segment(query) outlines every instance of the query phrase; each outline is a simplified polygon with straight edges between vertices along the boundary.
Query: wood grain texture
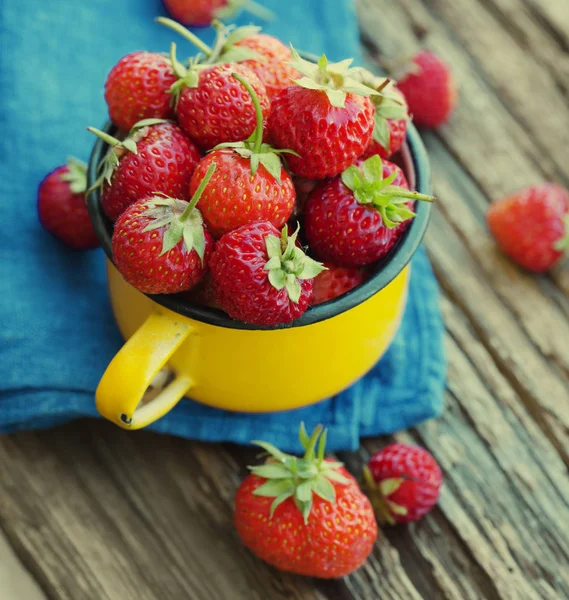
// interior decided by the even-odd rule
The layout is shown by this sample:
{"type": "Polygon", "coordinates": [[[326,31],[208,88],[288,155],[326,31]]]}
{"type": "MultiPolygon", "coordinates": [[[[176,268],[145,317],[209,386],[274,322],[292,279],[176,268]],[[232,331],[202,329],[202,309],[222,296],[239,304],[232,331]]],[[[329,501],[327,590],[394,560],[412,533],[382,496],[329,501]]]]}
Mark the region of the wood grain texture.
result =
{"type": "Polygon", "coordinates": [[[424,135],[433,165],[437,205],[426,243],[441,289],[450,369],[445,412],[440,419],[388,438],[365,440],[359,452],[340,455],[355,474],[370,454],[392,440],[423,444],[433,453],[444,471],[445,483],[439,506],[420,523],[383,531],[366,566],[342,581],[318,581],[281,574],[257,560],[241,547],[232,526],[232,497],[248,463],[254,460],[254,450],[196,443],[142,432],[125,433],[104,422],[82,422],[49,431],[16,434],[0,438],[0,524],[14,549],[50,599],[138,600],[217,599],[388,600],[510,600],[569,598],[569,266],[565,263],[548,276],[532,277],[521,272],[498,252],[483,223],[489,201],[523,186],[549,179],[569,185],[569,15],[566,0],[358,0],[363,40],[371,60],[406,53],[424,45],[446,57],[460,85],[460,106],[448,124],[424,135]]]}

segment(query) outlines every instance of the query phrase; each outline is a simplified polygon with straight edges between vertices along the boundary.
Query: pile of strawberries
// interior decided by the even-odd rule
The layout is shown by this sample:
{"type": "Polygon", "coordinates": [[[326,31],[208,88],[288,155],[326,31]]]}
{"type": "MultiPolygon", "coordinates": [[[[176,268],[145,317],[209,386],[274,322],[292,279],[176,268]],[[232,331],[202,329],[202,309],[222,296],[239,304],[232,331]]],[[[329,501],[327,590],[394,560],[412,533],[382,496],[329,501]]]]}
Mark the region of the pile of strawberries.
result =
{"type": "Polygon", "coordinates": [[[168,55],[139,51],[122,58],[107,76],[105,96],[112,121],[119,130],[115,137],[90,127],[109,147],[94,187],[100,187],[102,208],[114,225],[112,243],[114,263],[127,282],[146,294],[185,293],[189,302],[201,302],[220,308],[233,318],[259,326],[275,326],[296,320],[313,304],[327,301],[352,289],[366,278],[370,266],[389,254],[414,216],[414,202],[434,199],[411,190],[402,169],[388,160],[404,143],[409,116],[403,96],[389,79],[378,78],[361,68],[352,68],[350,59],[331,65],[323,54],[316,64],[303,59],[293,48],[251,26],[234,29],[214,22],[218,34],[211,48],[178,23],[161,17],[158,21],[181,34],[198,48],[199,54],[180,63],[174,42],[168,55]]]}

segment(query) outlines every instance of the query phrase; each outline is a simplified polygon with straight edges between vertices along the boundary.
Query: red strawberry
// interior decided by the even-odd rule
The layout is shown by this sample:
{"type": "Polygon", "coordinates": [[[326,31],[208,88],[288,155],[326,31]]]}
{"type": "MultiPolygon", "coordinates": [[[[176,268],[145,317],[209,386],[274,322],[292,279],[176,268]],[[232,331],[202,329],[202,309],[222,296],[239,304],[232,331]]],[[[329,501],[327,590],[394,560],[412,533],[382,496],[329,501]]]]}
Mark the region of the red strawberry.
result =
{"type": "Polygon", "coordinates": [[[294,80],[300,77],[299,72],[288,63],[293,59],[290,49],[275,37],[261,33],[256,33],[245,37],[234,45],[248,48],[258,53],[263,60],[250,59],[241,63],[254,71],[264,85],[271,101],[285,88],[292,84],[294,80]]]}
{"type": "Polygon", "coordinates": [[[298,230],[291,236],[287,236],[287,227],[283,228],[282,235],[270,222],[255,222],[241,227],[223,236],[218,243],[210,262],[213,288],[217,302],[231,317],[254,325],[273,326],[290,322],[299,317],[306,311],[312,295],[313,279],[323,268],[320,264],[308,257],[296,244],[298,230]]]}
{"type": "Polygon", "coordinates": [[[408,69],[404,70],[404,75],[398,78],[398,87],[405,97],[409,110],[416,124],[428,127],[438,127],[447,121],[458,102],[458,93],[454,77],[447,64],[437,55],[424,49],[414,56],[408,69]]]}
{"type": "Polygon", "coordinates": [[[351,268],[339,267],[329,264],[325,264],[327,269],[319,274],[314,281],[313,296],[311,304],[315,305],[329,301],[341,296],[365,281],[366,277],[366,271],[361,268],[351,268]]]}
{"type": "Polygon", "coordinates": [[[109,144],[110,149],[99,167],[101,174],[94,187],[102,186],[102,206],[109,219],[116,220],[125,209],[138,200],[155,193],[162,193],[168,196],[185,199],[189,189],[190,178],[201,156],[200,151],[178,126],[173,123],[149,119],[137,123],[127,138],[121,141],[94,128],[87,128],[109,144]]]}
{"type": "Polygon", "coordinates": [[[406,137],[408,116],[406,103],[404,97],[389,79],[377,77],[364,68],[358,70],[358,78],[361,82],[378,91],[380,95],[373,96],[371,100],[375,108],[373,138],[362,157],[366,158],[377,153],[383,158],[388,158],[400,149],[406,137]]]}
{"type": "Polygon", "coordinates": [[[205,44],[189,31],[168,19],[161,18],[157,21],[175,30],[193,43],[209,58],[204,66],[192,61],[188,69],[176,60],[176,44],[171,45],[170,59],[179,80],[170,89],[176,100],[176,115],[181,128],[204,150],[208,150],[221,143],[242,141],[253,133],[256,123],[255,107],[249,94],[244,85],[231,76],[234,71],[250,83],[258,97],[264,116],[268,114],[270,107],[270,101],[264,85],[252,70],[240,64],[229,64],[252,58],[260,58],[257,53],[247,48],[241,48],[234,46],[230,36],[236,35],[239,40],[243,29],[256,31],[258,28],[242,28],[231,32],[226,28],[218,25],[218,37],[213,49],[205,44]]]}
{"type": "Polygon", "coordinates": [[[190,188],[192,193],[198,187],[211,163],[215,162],[218,167],[212,181],[200,200],[199,208],[209,229],[215,237],[220,237],[224,234],[243,225],[257,221],[268,221],[279,229],[287,222],[293,210],[295,199],[295,189],[291,178],[282,165],[277,151],[268,145],[262,143],[263,131],[263,114],[253,87],[243,78],[235,73],[235,78],[246,87],[255,107],[257,122],[257,127],[249,139],[243,142],[222,144],[221,148],[210,153],[198,164],[191,181],[190,188]]]}
{"type": "Polygon", "coordinates": [[[261,18],[268,20],[272,18],[272,12],[252,0],[162,0],[165,8],[174,19],[185,25],[197,27],[209,26],[213,19],[228,19],[234,17],[241,10],[245,10],[261,18]]]}
{"type": "Polygon", "coordinates": [[[39,219],[43,227],[68,246],[77,249],[91,249],[99,246],[99,241],[92,226],[85,201],[87,165],[76,159],[69,159],[67,165],[61,166],[48,174],[41,182],[38,189],[38,200],[37,204],[39,219]]]}
{"type": "Polygon", "coordinates": [[[305,235],[311,249],[321,259],[339,266],[350,267],[364,266],[374,262],[385,256],[393,247],[415,214],[412,209],[414,200],[433,201],[433,197],[409,190],[404,174],[398,166],[374,155],[349,167],[341,175],[323,183],[312,192],[306,204],[304,218],[305,235]]]}
{"type": "Polygon", "coordinates": [[[255,128],[255,109],[245,86],[230,76],[235,72],[248,80],[258,97],[264,115],[268,114],[270,103],[265,87],[253,71],[239,64],[223,64],[200,70],[198,87],[185,87],[180,95],[176,112],[179,124],[186,132],[201,148],[208,150],[221,143],[241,141],[251,135],[255,128]]]}
{"type": "Polygon", "coordinates": [[[234,522],[241,541],[258,557],[279,569],[302,575],[323,578],[338,578],[346,576],[361,566],[372,551],[377,535],[377,526],[369,500],[361,491],[356,481],[340,463],[324,457],[326,430],[320,438],[322,427],[318,426],[309,439],[302,424],[299,437],[306,452],[303,458],[291,456],[264,442],[253,442],[268,452],[270,457],[265,464],[249,468],[253,471],[242,483],[237,492],[235,501],[234,522]]]}
{"type": "Polygon", "coordinates": [[[117,268],[126,281],[141,291],[148,294],[163,294],[183,292],[197,284],[205,274],[214,245],[213,239],[204,226],[200,212],[195,207],[215,168],[213,164],[190,202],[159,195],[151,195],[138,201],[125,210],[116,222],[112,239],[113,260],[117,268]]]}
{"type": "Polygon", "coordinates": [[[394,443],[373,455],[369,461],[368,468],[364,468],[364,477],[379,521],[391,524],[415,521],[421,519],[437,503],[442,482],[442,474],[439,466],[430,453],[422,448],[398,443],[394,443]]]}
{"type": "Polygon", "coordinates": [[[278,148],[288,148],[298,153],[300,157],[290,156],[287,161],[293,174],[312,179],[322,179],[340,173],[365,151],[370,142],[374,125],[374,108],[368,96],[378,93],[353,78],[357,71],[348,68],[351,60],[329,65],[326,58],[322,56],[317,65],[301,59],[293,50],[294,66],[304,76],[297,84],[287,87],[274,99],[268,121],[269,141],[278,148]]]}
{"type": "Polygon", "coordinates": [[[528,270],[539,273],[551,269],[569,249],[569,191],[555,184],[547,183],[523,189],[491,204],[487,214],[488,225],[502,250],[514,261],[528,270]]]}
{"type": "Polygon", "coordinates": [[[108,107],[110,118],[116,126],[123,130],[128,131],[139,121],[150,118],[167,118],[171,113],[170,105],[171,101],[170,88],[177,80],[169,60],[160,54],[149,52],[135,52],[120,59],[110,72],[105,83],[105,97],[108,107]]]}

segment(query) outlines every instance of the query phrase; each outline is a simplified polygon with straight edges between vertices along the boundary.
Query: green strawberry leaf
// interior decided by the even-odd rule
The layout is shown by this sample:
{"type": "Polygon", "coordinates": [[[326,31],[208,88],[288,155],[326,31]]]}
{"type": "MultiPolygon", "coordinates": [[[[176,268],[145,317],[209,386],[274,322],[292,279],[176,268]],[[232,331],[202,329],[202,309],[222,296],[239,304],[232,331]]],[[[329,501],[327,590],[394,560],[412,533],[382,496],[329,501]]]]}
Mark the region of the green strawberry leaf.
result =
{"type": "MultiPolygon", "coordinates": [[[[329,479],[338,482],[338,483],[347,484],[350,482],[346,477],[334,470],[326,470],[325,472],[325,476],[329,479]]],[[[341,462],[340,465],[342,466],[341,462]]]]}
{"type": "MultiPolygon", "coordinates": [[[[383,181],[383,167],[381,157],[378,155],[374,155],[369,158],[365,160],[362,166],[362,170],[364,175],[364,180],[368,183],[372,184],[376,181],[383,181]]],[[[395,173],[391,174],[395,176],[395,173]]]]}
{"type": "Polygon", "coordinates": [[[182,239],[184,227],[178,220],[173,220],[169,227],[165,231],[163,239],[163,243],[162,248],[160,255],[160,257],[176,246],[182,239]]]}
{"type": "Polygon", "coordinates": [[[158,229],[162,227],[168,226],[175,218],[173,215],[169,214],[159,219],[150,213],[146,215],[153,219],[143,230],[143,232],[146,232],[158,229]]]}
{"type": "Polygon", "coordinates": [[[312,500],[313,486],[313,482],[309,481],[305,481],[300,483],[296,489],[295,497],[300,501],[304,503],[308,502],[312,500]]]}
{"type": "Polygon", "coordinates": [[[290,479],[291,475],[290,469],[284,465],[280,463],[265,463],[265,464],[258,466],[251,467],[250,469],[254,474],[267,479],[290,479]]]}
{"type": "Polygon", "coordinates": [[[342,182],[351,190],[354,191],[360,187],[363,181],[362,175],[360,170],[356,166],[352,165],[345,170],[341,175],[342,182]]]}
{"type": "Polygon", "coordinates": [[[185,246],[188,253],[195,250],[199,257],[203,266],[205,253],[206,241],[202,216],[198,209],[194,208],[183,225],[183,237],[185,246]]]}
{"type": "Polygon", "coordinates": [[[374,118],[373,139],[378,143],[385,149],[388,149],[390,144],[390,131],[388,123],[386,118],[382,117],[377,111],[374,118]]]}
{"type": "MultiPolygon", "coordinates": [[[[273,235],[268,235],[265,239],[265,243],[268,256],[272,259],[276,258],[280,260],[282,250],[281,249],[281,240],[273,235]]],[[[267,267],[268,263],[265,266],[265,270],[267,267]]]]}
{"type": "Polygon", "coordinates": [[[323,499],[333,504],[336,500],[336,494],[335,489],[333,485],[329,480],[326,475],[322,474],[313,481],[312,488],[313,492],[323,499]]]}
{"type": "Polygon", "coordinates": [[[228,46],[235,44],[240,41],[248,37],[255,35],[261,31],[261,27],[251,25],[247,25],[233,29],[232,30],[228,27],[226,28],[229,32],[226,38],[225,44],[228,46]]]}
{"type": "Polygon", "coordinates": [[[85,193],[87,188],[87,166],[84,162],[72,157],[70,157],[67,162],[68,171],[62,174],[60,178],[64,181],[68,182],[71,192],[75,194],[85,193]]]}
{"type": "Polygon", "coordinates": [[[253,491],[254,495],[266,497],[278,497],[284,494],[294,493],[294,488],[290,480],[276,479],[277,480],[268,479],[267,481],[253,491]]]}
{"type": "Polygon", "coordinates": [[[267,59],[251,48],[239,46],[233,46],[221,54],[218,61],[225,63],[237,63],[249,60],[255,60],[261,62],[266,62],[267,59]]]}
{"type": "Polygon", "coordinates": [[[393,502],[387,502],[387,504],[392,513],[399,515],[404,516],[408,514],[408,509],[405,507],[400,505],[393,502]]]}
{"type": "Polygon", "coordinates": [[[403,483],[403,478],[389,478],[381,481],[378,485],[380,491],[383,496],[386,497],[396,492],[403,483]]]}
{"type": "MultiPolygon", "coordinates": [[[[299,301],[301,293],[301,287],[298,281],[296,276],[292,274],[288,274],[286,277],[285,286],[290,300],[295,304],[299,301]]],[[[275,271],[271,271],[272,274],[275,271]]]]}
{"type": "Polygon", "coordinates": [[[325,91],[332,106],[339,108],[344,108],[345,104],[346,95],[347,95],[345,90],[333,90],[329,89],[325,91]]]}
{"type": "Polygon", "coordinates": [[[291,456],[284,453],[271,443],[262,441],[255,440],[251,442],[254,445],[260,446],[262,448],[269,454],[281,462],[285,462],[291,456]]]}
{"type": "MultiPolygon", "coordinates": [[[[268,275],[269,281],[275,289],[280,290],[284,288],[287,284],[287,276],[285,272],[281,268],[280,270],[280,264],[278,268],[274,268],[270,270],[268,275]]],[[[296,301],[298,301],[298,297],[296,301]]],[[[300,290],[299,293],[300,296],[300,290]]]]}
{"type": "Polygon", "coordinates": [[[272,518],[275,512],[276,508],[286,500],[292,496],[293,496],[293,489],[292,487],[290,492],[288,492],[288,491],[282,494],[275,499],[271,505],[270,510],[270,518],[272,518]]]}
{"type": "Polygon", "coordinates": [[[260,162],[275,180],[279,182],[281,181],[281,174],[282,164],[280,159],[277,154],[271,152],[265,153],[253,156],[259,156],[260,162]]]}
{"type": "Polygon", "coordinates": [[[302,268],[301,272],[297,275],[298,279],[304,280],[309,279],[313,279],[318,275],[324,270],[329,270],[320,263],[308,256],[304,255],[302,261],[302,268]]]}
{"type": "MultiPolygon", "coordinates": [[[[260,155],[258,154],[252,154],[250,155],[251,165],[251,171],[252,175],[256,175],[258,168],[260,160],[260,155]]],[[[241,156],[244,156],[241,154],[240,152],[241,156]]]]}
{"type": "Polygon", "coordinates": [[[307,449],[309,442],[309,436],[308,436],[304,422],[301,422],[299,429],[299,440],[301,444],[305,451],[307,449]]]}

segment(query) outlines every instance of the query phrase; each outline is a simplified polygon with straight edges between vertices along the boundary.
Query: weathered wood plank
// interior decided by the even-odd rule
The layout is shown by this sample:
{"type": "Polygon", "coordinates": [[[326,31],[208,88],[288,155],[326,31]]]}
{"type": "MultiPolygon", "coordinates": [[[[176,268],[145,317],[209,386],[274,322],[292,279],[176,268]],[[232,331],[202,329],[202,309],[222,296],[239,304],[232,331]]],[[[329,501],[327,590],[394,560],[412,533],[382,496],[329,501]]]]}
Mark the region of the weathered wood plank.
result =
{"type": "MultiPolygon", "coordinates": [[[[567,182],[569,115],[566,110],[569,17],[564,0],[481,0],[428,0],[359,0],[364,38],[388,57],[416,48],[420,39],[451,62],[461,86],[461,106],[449,124],[425,137],[432,157],[439,203],[426,243],[444,291],[442,305],[448,331],[449,389],[444,417],[394,439],[426,445],[443,467],[446,482],[439,507],[418,524],[386,530],[365,567],[343,581],[322,582],[285,575],[263,564],[240,546],[231,522],[233,494],[255,451],[182,441],[145,432],[127,434],[104,423],[78,423],[51,431],[6,436],[0,439],[0,526],[50,599],[132,600],[225,598],[334,600],[345,599],[555,599],[569,596],[569,484],[565,462],[569,460],[569,269],[560,268],[552,277],[534,278],[523,274],[498,253],[483,224],[488,199],[547,177],[567,182]]],[[[369,454],[390,440],[367,440],[360,451],[342,456],[355,474],[369,454]]]]}
{"type": "Polygon", "coordinates": [[[414,19],[428,28],[428,44],[455,63],[455,72],[463,89],[461,105],[449,123],[436,133],[425,136],[434,166],[439,205],[460,237],[442,229],[432,247],[432,255],[442,283],[455,301],[464,303],[479,333],[492,348],[494,354],[542,423],[556,435],[557,442],[567,455],[568,387],[567,372],[569,349],[564,341],[569,328],[566,309],[559,310],[560,293],[554,302],[540,293],[548,286],[537,287],[536,280],[522,274],[495,250],[483,225],[483,217],[489,196],[539,181],[542,177],[510,135],[515,134],[530,139],[486,86],[485,80],[476,78],[476,70],[460,69],[472,58],[453,39],[444,23],[438,21],[419,3],[410,0],[400,3],[360,1],[361,10],[369,9],[361,25],[368,39],[382,45],[386,39],[386,54],[405,52],[417,44],[414,19]],[[480,131],[487,131],[489,141],[497,139],[490,132],[504,131],[499,140],[509,147],[503,156],[480,139],[480,131]],[[470,102],[480,98],[485,105],[474,128],[471,115],[476,113],[470,102]],[[457,265],[453,247],[468,247],[469,253],[464,253],[462,265],[457,265]],[[464,162],[471,166],[474,182],[464,175],[464,162]],[[399,36],[389,36],[392,26],[397,30],[399,36]],[[501,117],[506,117],[505,127],[499,128],[501,117]],[[464,148],[473,155],[461,155],[464,148]],[[371,3],[377,8],[371,12],[371,3]],[[555,399],[551,402],[550,391],[555,399]]]}
{"type": "Polygon", "coordinates": [[[57,430],[8,436],[0,438],[0,462],[3,466],[0,487],[0,524],[18,553],[50,598],[65,599],[90,598],[115,600],[181,598],[244,598],[297,598],[316,600],[327,598],[308,579],[296,578],[278,572],[257,560],[242,548],[232,526],[231,504],[239,471],[230,454],[218,446],[196,444],[148,433],[124,434],[107,424],[80,422],[57,430]]]}

